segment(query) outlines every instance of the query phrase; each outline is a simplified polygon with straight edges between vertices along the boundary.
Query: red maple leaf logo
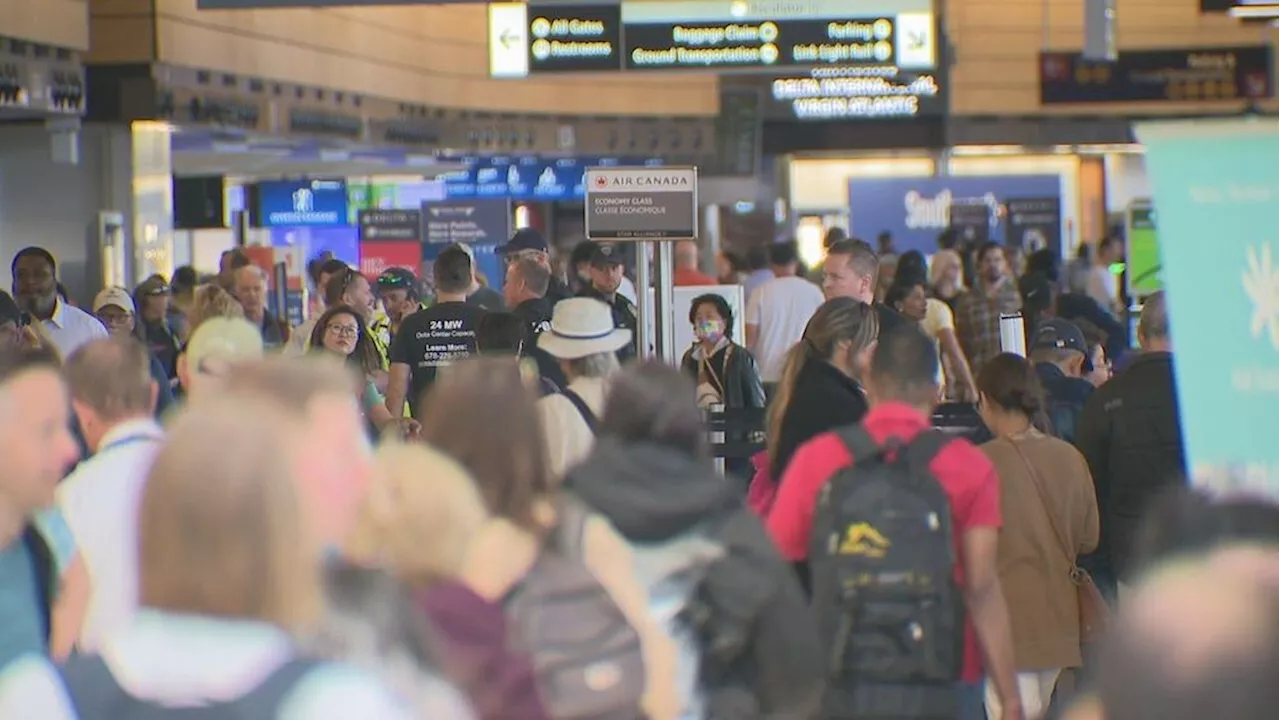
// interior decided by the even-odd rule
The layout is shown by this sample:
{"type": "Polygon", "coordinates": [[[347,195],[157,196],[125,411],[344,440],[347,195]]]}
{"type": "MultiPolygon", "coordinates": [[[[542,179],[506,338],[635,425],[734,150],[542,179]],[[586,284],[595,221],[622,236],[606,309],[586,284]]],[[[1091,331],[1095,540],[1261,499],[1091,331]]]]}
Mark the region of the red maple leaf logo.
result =
{"type": "Polygon", "coordinates": [[[597,175],[594,182],[595,185],[600,188],[603,188],[607,186],[608,182],[607,178],[603,176],[597,175]]]}

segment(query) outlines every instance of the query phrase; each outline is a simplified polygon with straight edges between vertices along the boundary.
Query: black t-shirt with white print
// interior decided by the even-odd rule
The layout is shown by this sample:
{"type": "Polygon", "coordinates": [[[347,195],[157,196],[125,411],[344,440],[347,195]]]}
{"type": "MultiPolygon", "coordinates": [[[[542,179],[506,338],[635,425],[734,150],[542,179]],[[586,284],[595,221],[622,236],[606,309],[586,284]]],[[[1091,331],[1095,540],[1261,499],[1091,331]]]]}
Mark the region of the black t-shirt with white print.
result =
{"type": "Polygon", "coordinates": [[[390,347],[390,362],[407,364],[410,369],[410,389],[408,399],[413,416],[419,416],[419,403],[423,393],[434,382],[439,368],[472,356],[476,351],[476,330],[485,310],[462,302],[444,302],[432,305],[405,318],[390,347]]]}

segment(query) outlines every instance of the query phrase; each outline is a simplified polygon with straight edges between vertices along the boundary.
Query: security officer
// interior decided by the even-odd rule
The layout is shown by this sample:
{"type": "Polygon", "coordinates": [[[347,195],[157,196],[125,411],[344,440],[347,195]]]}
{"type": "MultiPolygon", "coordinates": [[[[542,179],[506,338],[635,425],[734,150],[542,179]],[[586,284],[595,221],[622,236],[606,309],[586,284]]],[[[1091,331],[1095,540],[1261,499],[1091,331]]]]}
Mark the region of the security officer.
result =
{"type": "Polygon", "coordinates": [[[579,297],[589,297],[602,301],[611,307],[615,327],[629,329],[632,335],[632,342],[616,352],[620,363],[636,358],[638,335],[637,331],[638,315],[636,306],[624,296],[618,293],[624,274],[622,251],[618,246],[607,244],[596,244],[590,260],[590,284],[579,292],[579,297]]]}

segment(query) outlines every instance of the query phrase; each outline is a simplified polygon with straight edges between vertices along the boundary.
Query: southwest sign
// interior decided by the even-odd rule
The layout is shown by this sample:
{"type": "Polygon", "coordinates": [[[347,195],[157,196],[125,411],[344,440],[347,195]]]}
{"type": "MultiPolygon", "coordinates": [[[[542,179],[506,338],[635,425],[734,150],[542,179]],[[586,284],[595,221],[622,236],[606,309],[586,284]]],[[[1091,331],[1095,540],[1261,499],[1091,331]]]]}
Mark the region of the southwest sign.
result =
{"type": "Polygon", "coordinates": [[[697,167],[591,167],[585,171],[585,231],[589,240],[655,240],[689,239],[697,237],[697,167]]]}

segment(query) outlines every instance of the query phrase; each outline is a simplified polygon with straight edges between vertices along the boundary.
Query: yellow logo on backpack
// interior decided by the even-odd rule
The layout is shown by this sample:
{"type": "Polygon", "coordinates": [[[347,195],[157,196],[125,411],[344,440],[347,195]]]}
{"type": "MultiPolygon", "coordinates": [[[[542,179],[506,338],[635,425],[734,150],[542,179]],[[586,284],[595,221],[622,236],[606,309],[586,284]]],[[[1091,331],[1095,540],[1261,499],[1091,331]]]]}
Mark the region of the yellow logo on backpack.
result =
{"type": "Polygon", "coordinates": [[[854,555],[872,558],[883,558],[891,546],[891,542],[876,529],[868,523],[863,522],[848,527],[844,538],[838,548],[838,553],[844,555],[854,555]]]}

